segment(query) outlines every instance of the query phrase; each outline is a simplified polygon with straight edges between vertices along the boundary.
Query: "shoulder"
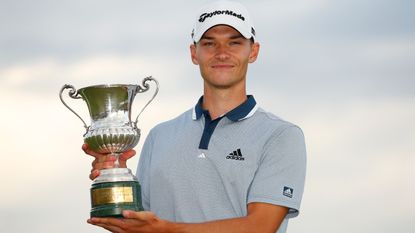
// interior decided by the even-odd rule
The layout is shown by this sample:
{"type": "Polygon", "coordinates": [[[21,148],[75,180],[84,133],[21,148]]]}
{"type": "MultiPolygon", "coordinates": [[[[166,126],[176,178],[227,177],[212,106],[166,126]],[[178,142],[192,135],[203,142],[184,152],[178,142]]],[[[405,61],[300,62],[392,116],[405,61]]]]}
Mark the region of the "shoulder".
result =
{"type": "Polygon", "coordinates": [[[257,123],[259,127],[263,127],[268,129],[275,136],[292,132],[293,133],[299,132],[303,134],[302,130],[299,126],[276,115],[261,108],[260,109],[259,107],[254,115],[254,119],[257,123]]]}
{"type": "Polygon", "coordinates": [[[150,135],[157,135],[164,134],[167,132],[175,132],[171,130],[173,130],[184,126],[189,123],[188,122],[192,120],[192,109],[189,109],[178,116],[170,120],[160,123],[153,127],[150,131],[150,135]]]}
{"type": "Polygon", "coordinates": [[[291,122],[285,120],[273,114],[262,109],[258,109],[257,114],[264,125],[264,129],[266,124],[268,128],[266,140],[264,141],[263,148],[263,156],[269,159],[276,159],[282,163],[280,164],[296,164],[301,171],[305,165],[306,161],[306,147],[304,134],[301,128],[297,125],[291,122]]]}

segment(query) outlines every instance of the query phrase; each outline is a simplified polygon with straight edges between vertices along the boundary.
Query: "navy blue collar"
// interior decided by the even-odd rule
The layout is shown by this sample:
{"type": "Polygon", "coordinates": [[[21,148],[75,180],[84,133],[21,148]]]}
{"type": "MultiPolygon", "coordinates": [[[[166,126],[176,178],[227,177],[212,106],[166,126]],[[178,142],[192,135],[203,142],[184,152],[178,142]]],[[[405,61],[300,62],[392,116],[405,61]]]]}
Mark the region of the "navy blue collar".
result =
{"type": "MultiPolygon", "coordinates": [[[[227,117],[230,120],[235,122],[238,121],[248,118],[254,114],[257,109],[257,105],[255,100],[253,96],[248,94],[247,99],[247,100],[237,107],[232,110],[228,112],[223,116],[227,117]]],[[[193,111],[193,120],[197,120],[200,119],[203,114],[204,111],[207,111],[202,108],[203,98],[203,96],[201,96],[198,102],[194,108],[193,111]]]]}

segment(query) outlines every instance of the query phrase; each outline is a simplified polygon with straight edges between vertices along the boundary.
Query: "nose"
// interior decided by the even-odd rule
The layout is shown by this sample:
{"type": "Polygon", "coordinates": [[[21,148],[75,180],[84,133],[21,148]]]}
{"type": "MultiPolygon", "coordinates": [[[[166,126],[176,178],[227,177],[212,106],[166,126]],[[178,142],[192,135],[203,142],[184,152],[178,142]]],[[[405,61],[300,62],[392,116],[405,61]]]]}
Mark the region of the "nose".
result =
{"type": "Polygon", "coordinates": [[[229,58],[230,57],[228,49],[226,45],[218,45],[216,51],[215,57],[219,60],[225,60],[229,58]]]}

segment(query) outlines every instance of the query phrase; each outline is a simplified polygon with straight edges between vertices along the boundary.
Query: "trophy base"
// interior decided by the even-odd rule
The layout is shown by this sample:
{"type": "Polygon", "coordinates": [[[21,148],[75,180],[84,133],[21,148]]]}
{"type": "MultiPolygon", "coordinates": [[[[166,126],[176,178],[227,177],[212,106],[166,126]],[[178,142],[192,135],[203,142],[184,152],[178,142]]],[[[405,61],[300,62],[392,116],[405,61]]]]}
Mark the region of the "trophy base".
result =
{"type": "Polygon", "coordinates": [[[91,206],[90,217],[115,217],[122,218],[122,210],[142,211],[143,209],[141,202],[141,188],[139,183],[128,168],[116,168],[114,169],[110,169],[102,170],[103,176],[96,179],[93,183],[91,189],[91,206]],[[112,174],[111,179],[101,179],[109,174],[108,173],[112,174]],[[120,177],[121,181],[117,181],[117,175],[113,174],[121,174],[120,177]],[[130,174],[131,179],[126,179],[126,173],[130,174]],[[106,180],[110,180],[111,181],[103,182],[106,180]]]}

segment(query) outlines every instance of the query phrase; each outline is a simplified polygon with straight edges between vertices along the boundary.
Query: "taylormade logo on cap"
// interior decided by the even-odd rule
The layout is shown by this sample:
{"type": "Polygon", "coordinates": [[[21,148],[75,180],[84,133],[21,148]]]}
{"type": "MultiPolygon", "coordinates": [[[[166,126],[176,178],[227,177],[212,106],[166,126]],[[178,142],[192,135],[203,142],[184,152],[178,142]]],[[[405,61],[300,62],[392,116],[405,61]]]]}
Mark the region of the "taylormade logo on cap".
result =
{"type": "Polygon", "coordinates": [[[203,7],[198,15],[191,35],[194,42],[197,43],[201,38],[206,31],[213,27],[217,25],[227,25],[232,27],[238,31],[246,38],[255,40],[255,30],[251,21],[250,16],[247,10],[244,6],[237,2],[227,1],[217,1],[203,7]]]}
{"type": "Polygon", "coordinates": [[[233,16],[238,18],[244,21],[245,21],[245,19],[241,14],[237,14],[232,11],[228,10],[224,10],[222,11],[216,11],[209,13],[202,13],[204,14],[200,15],[199,22],[204,22],[206,18],[215,16],[216,15],[224,14],[233,16]]]}

